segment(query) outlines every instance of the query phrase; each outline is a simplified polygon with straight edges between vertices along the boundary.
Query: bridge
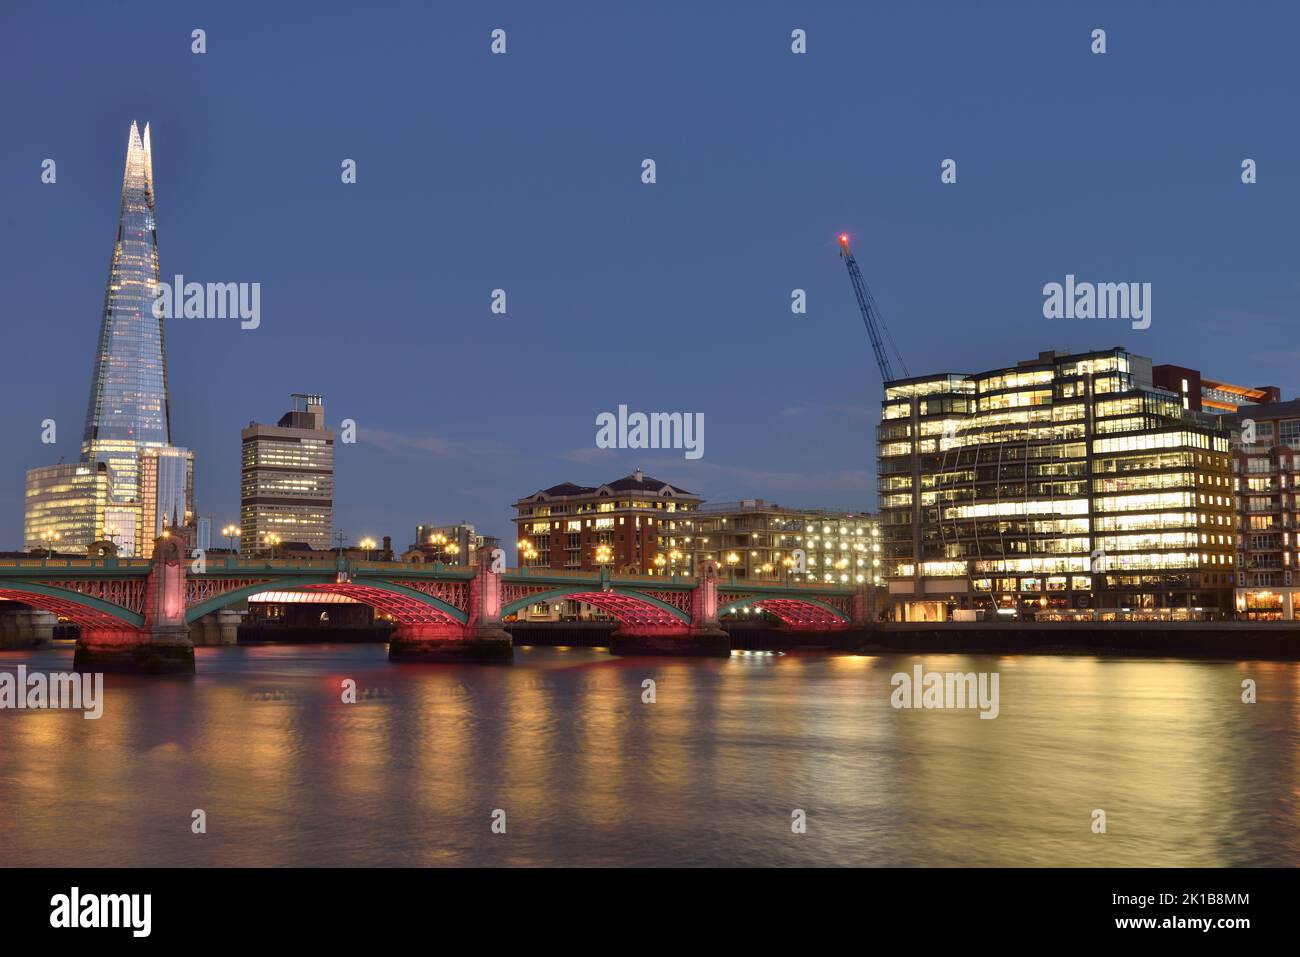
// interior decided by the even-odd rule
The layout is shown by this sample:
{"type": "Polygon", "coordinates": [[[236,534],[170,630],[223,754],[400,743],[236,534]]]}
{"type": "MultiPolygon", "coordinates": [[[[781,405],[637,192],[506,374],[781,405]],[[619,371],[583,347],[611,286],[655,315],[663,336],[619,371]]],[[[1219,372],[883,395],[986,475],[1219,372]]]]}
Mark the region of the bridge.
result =
{"type": "Polygon", "coordinates": [[[78,669],[192,674],[195,663],[190,628],[258,592],[269,590],[319,591],[341,595],[369,605],[397,622],[388,652],[392,661],[511,661],[513,643],[502,625],[534,603],[575,599],[607,612],[618,621],[610,650],[625,654],[728,654],[729,640],[718,620],[752,607],[769,613],[790,629],[831,631],[868,623],[871,603],[866,587],[758,581],[723,581],[714,562],[705,563],[697,577],[634,575],[505,567],[501,550],[483,553],[477,566],[358,561],[342,558],[294,560],[189,557],[177,535],[158,538],[152,559],[24,559],[0,561],[0,597],[54,613],[80,626],[74,664],[78,669]]]}

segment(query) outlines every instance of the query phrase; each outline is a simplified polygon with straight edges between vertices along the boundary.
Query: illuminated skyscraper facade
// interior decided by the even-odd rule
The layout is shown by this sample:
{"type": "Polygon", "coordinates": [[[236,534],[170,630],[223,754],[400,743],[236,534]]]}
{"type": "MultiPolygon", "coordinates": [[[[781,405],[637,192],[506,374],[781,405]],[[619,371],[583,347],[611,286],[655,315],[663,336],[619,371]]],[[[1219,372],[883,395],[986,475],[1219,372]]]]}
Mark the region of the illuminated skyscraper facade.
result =
{"type": "MultiPolygon", "coordinates": [[[[152,308],[159,275],[150,131],[147,124],[142,135],[134,122],[129,133],[118,224],[106,290],[81,451],[81,463],[34,469],[28,475],[25,515],[25,549],[43,548],[42,536],[59,535],[64,550],[78,550],[104,538],[115,542],[123,556],[138,555],[157,526],[154,503],[143,502],[140,484],[141,453],[172,447],[163,323],[152,308]]],[[[192,453],[176,450],[188,459],[192,476],[192,453]]]]}
{"type": "Polygon", "coordinates": [[[273,553],[275,544],[304,543],[314,549],[329,549],[333,531],[333,432],[325,426],[321,395],[293,394],[294,408],[280,418],[276,426],[252,423],[242,431],[240,553],[250,555],[273,553]]]}
{"type": "Polygon", "coordinates": [[[171,445],[171,436],[163,323],[153,312],[154,292],[160,280],[149,125],[145,126],[142,138],[134,122],[131,128],[123,184],[119,221],[109,274],[82,447],[83,459],[109,463],[115,499],[125,502],[138,500],[138,462],[142,449],[171,445]]]}

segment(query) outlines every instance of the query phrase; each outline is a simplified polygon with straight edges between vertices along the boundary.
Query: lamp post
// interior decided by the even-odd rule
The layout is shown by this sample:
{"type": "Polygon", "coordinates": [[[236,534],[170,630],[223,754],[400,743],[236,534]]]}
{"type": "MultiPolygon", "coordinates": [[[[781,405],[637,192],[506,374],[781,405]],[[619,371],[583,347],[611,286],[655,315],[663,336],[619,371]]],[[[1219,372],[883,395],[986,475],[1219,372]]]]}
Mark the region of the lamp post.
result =
{"type": "Polygon", "coordinates": [[[443,557],[444,548],[448,540],[447,536],[443,533],[438,533],[430,534],[429,544],[436,547],[436,561],[441,562],[443,557]]]}
{"type": "Polygon", "coordinates": [[[661,553],[656,555],[653,561],[654,564],[661,574],[662,574],[667,564],[667,558],[661,553]]]}
{"type": "Polygon", "coordinates": [[[228,546],[231,551],[235,551],[234,540],[240,537],[242,533],[240,527],[233,524],[229,524],[222,529],[222,533],[228,540],[228,546]]]}
{"type": "Polygon", "coordinates": [[[54,531],[46,531],[41,533],[40,537],[45,544],[47,554],[46,555],[47,560],[53,556],[53,543],[61,539],[61,533],[54,531]]]}
{"type": "Polygon", "coordinates": [[[378,546],[374,539],[367,537],[364,538],[358,543],[360,547],[366,551],[366,560],[371,561],[371,550],[378,546]]]}
{"type": "Polygon", "coordinates": [[[739,561],[739,555],[735,552],[730,552],[725,556],[725,561],[729,568],[730,578],[731,583],[735,584],[735,567],[739,561]]]}
{"type": "Polygon", "coordinates": [[[281,537],[274,533],[264,533],[262,540],[264,548],[266,549],[269,557],[274,559],[275,549],[281,542],[281,537]]]}

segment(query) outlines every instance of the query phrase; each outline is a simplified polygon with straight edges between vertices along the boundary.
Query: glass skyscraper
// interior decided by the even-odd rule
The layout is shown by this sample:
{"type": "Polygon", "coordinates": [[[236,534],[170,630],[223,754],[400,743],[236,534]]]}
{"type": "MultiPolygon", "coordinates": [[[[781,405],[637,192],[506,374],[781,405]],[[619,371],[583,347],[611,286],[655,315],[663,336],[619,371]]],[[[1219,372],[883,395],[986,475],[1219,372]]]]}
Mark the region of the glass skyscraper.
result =
{"type": "Polygon", "coordinates": [[[138,501],[138,464],[141,450],[171,445],[171,437],[163,322],[153,314],[154,293],[160,280],[149,125],[141,138],[137,125],[132,123],[125,167],[119,221],[109,274],[82,447],[83,460],[108,463],[113,479],[113,496],[120,501],[138,501]]]}
{"type": "Polygon", "coordinates": [[[116,543],[124,556],[147,554],[155,532],[171,524],[174,514],[192,511],[192,452],[172,449],[163,320],[154,316],[153,305],[160,277],[149,125],[142,135],[134,121],[130,128],[119,215],[93,369],[80,464],[35,469],[28,473],[24,531],[25,550],[40,550],[55,538],[64,551],[77,551],[105,538],[116,543]],[[141,486],[141,462],[159,465],[147,497],[141,486]],[[163,463],[150,457],[163,453],[163,463]]]}

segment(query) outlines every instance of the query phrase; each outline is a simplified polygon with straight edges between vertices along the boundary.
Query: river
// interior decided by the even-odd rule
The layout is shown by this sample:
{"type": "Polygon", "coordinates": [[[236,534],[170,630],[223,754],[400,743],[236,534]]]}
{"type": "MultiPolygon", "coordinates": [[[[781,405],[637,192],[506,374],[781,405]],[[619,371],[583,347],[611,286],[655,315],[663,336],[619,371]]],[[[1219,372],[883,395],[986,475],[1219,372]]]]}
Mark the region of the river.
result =
{"type": "MultiPolygon", "coordinates": [[[[0,710],[0,863],[13,866],[570,865],[1228,866],[1300,864],[1300,663],[1106,659],[1078,656],[866,656],[735,652],[729,659],[619,659],[597,649],[518,648],[514,667],[388,664],[384,645],[318,645],[199,648],[195,678],[106,677],[103,717],[88,721],[77,711],[0,710]],[[894,709],[890,678],[919,664],[927,671],[998,674],[999,715],[983,720],[977,710],[894,709]],[[1242,681],[1256,681],[1258,702],[1242,703],[1242,681]],[[344,679],[356,681],[357,702],[342,701],[344,679]],[[205,813],[206,833],[192,833],[195,809],[205,813]],[[1097,810],[1105,812],[1106,833],[1093,833],[1097,810]]],[[[0,654],[0,670],[64,670],[71,666],[70,644],[0,654]]]]}

